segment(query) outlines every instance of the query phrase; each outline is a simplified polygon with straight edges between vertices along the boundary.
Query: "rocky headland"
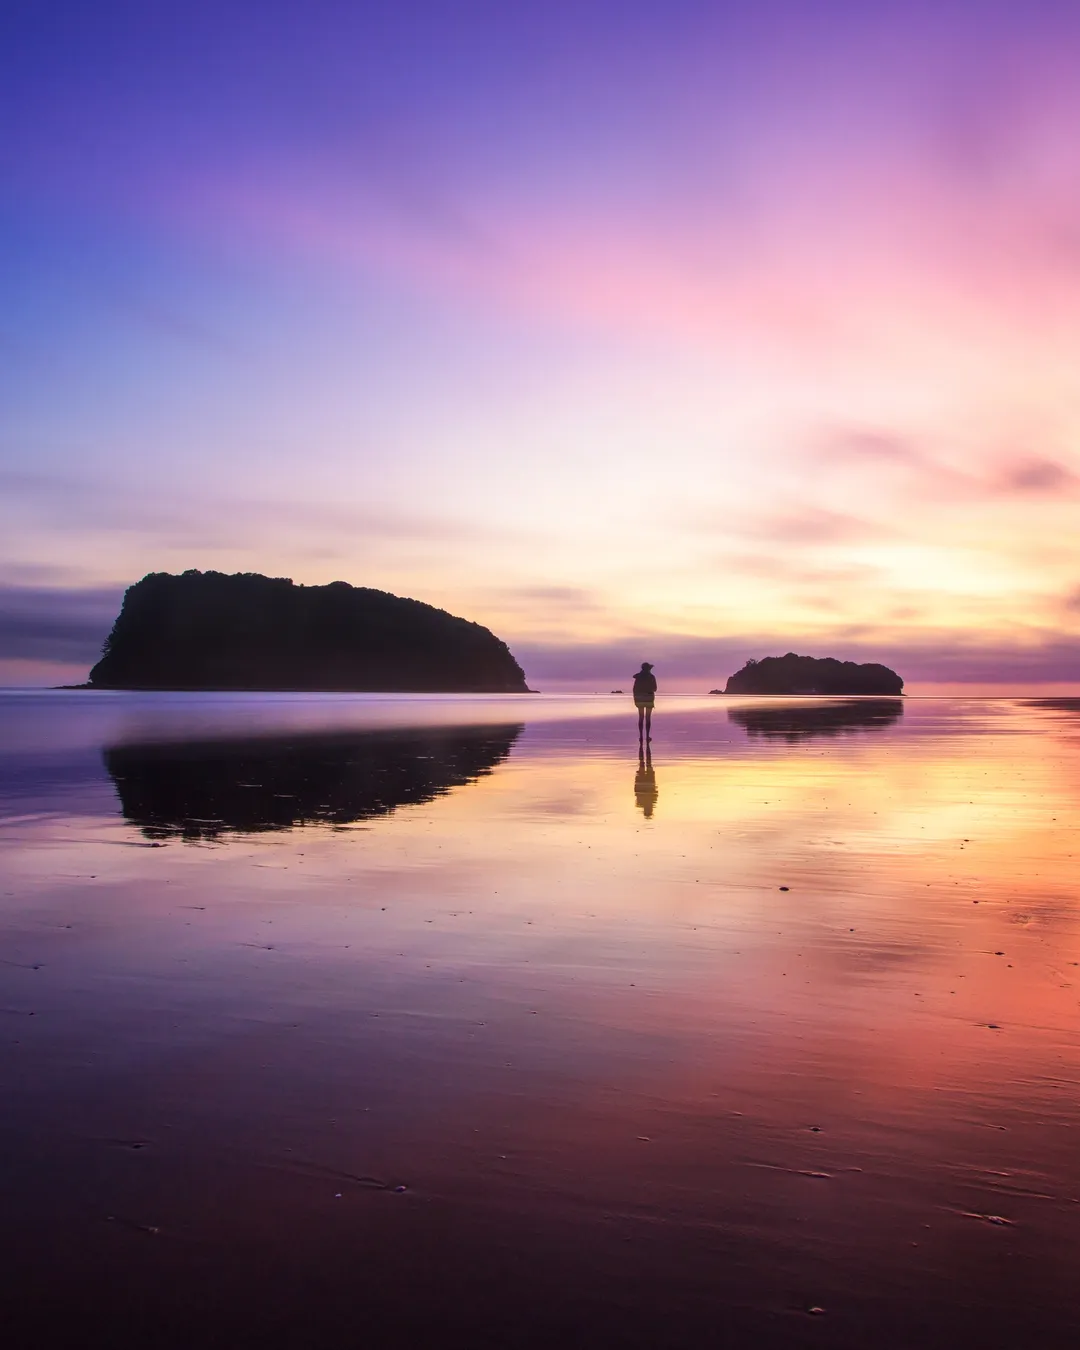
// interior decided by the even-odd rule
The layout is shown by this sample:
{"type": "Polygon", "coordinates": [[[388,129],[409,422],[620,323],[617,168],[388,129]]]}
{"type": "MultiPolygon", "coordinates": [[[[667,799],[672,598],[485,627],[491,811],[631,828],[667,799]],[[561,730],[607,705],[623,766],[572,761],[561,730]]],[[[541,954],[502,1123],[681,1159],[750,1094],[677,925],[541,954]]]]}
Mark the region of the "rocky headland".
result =
{"type": "Polygon", "coordinates": [[[90,673],[88,687],[103,689],[229,690],[528,693],[525,676],[506,644],[485,627],[421,602],[341,582],[314,587],[252,573],[230,575],[192,570],[179,575],[153,572],[128,589],[101,658],[90,673]]]}

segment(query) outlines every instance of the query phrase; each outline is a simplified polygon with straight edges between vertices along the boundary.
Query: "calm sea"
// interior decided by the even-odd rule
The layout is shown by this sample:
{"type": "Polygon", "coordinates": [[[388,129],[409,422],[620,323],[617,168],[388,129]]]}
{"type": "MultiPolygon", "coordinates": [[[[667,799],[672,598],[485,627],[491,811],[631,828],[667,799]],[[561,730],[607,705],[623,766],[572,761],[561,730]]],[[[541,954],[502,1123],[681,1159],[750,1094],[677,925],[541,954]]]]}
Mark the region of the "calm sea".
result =
{"type": "Polygon", "coordinates": [[[633,707],[623,698],[427,698],[14,693],[0,694],[0,1181],[6,1238],[1,1286],[5,1320],[34,1328],[34,1344],[181,1346],[818,1347],[1075,1346],[1080,1328],[1080,701],[660,699],[650,754],[639,753],[633,707]]]}

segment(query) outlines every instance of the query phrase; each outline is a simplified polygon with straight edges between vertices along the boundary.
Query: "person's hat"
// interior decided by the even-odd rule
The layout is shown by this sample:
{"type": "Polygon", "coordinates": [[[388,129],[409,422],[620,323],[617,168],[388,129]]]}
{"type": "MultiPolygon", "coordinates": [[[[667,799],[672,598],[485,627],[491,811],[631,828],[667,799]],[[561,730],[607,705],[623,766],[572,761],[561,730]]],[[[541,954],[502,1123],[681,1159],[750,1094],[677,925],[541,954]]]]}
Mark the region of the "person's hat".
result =
{"type": "Polygon", "coordinates": [[[644,670],[651,670],[653,667],[652,663],[646,662],[642,662],[641,668],[644,670]]]}

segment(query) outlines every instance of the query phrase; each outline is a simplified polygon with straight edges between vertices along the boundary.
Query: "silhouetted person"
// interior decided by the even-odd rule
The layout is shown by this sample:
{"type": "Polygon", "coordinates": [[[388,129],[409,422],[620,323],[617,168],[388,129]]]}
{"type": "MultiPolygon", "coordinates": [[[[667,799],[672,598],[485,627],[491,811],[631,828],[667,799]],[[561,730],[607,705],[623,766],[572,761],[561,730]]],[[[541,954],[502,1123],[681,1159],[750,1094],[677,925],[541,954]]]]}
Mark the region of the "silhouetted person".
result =
{"type": "Polygon", "coordinates": [[[640,671],[635,674],[633,681],[633,698],[638,711],[639,733],[639,742],[651,740],[651,719],[657,688],[657,681],[652,672],[653,667],[649,662],[643,662],[640,671]]]}
{"type": "Polygon", "coordinates": [[[651,748],[643,752],[639,750],[639,761],[634,786],[636,804],[643,812],[646,820],[652,817],[658,794],[651,757],[651,748]]]}

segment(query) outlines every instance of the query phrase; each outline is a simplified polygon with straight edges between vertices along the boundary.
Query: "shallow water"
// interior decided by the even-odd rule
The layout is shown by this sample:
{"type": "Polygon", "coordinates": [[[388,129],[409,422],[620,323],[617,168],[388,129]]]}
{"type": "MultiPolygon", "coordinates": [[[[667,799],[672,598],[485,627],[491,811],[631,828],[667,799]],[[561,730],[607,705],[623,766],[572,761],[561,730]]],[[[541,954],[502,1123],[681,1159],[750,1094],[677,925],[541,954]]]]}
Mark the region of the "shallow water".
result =
{"type": "Polygon", "coordinates": [[[9,1316],[30,1314],[42,1345],[118,1334],[144,1345],[851,1346],[1072,1346],[1080,1327],[1080,913],[1076,831],[1080,818],[1080,704],[1015,700],[660,700],[650,758],[639,757],[633,712],[622,699],[108,695],[0,694],[0,1073],[5,1088],[0,1157],[8,1245],[2,1282],[9,1316]]]}

